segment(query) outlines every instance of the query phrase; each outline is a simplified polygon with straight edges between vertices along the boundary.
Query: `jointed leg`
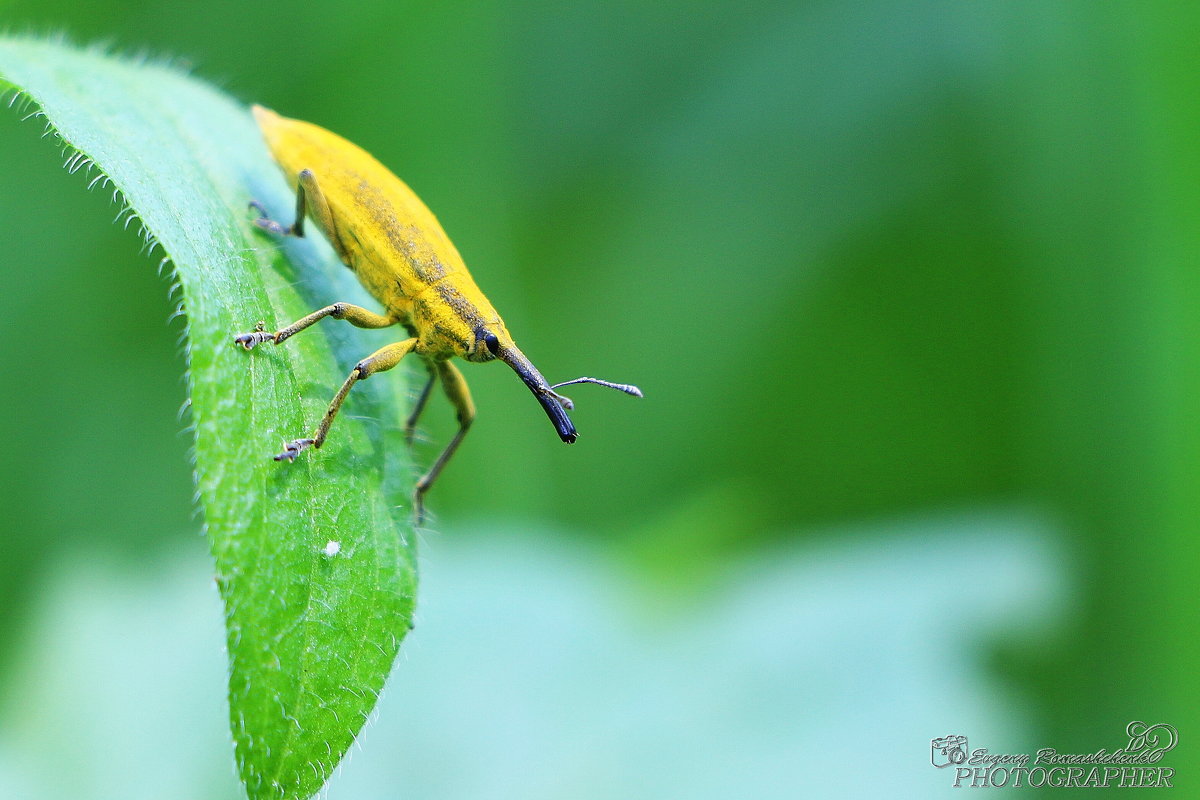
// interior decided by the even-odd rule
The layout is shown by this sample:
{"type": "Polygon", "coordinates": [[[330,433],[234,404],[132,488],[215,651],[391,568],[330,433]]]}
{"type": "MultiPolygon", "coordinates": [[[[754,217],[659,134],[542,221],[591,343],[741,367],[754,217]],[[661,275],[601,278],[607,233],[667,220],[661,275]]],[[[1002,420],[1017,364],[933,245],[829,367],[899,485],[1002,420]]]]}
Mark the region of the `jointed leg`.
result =
{"type": "Polygon", "coordinates": [[[348,254],[339,236],[332,211],[312,171],[307,168],[299,172],[297,178],[296,216],[292,226],[285,227],[270,219],[264,207],[258,201],[252,201],[249,205],[260,213],[260,217],[254,221],[257,226],[272,233],[283,236],[293,235],[299,237],[304,237],[304,223],[307,212],[311,211],[313,217],[341,259],[348,263],[348,254]]]}
{"type": "Polygon", "coordinates": [[[286,444],[283,452],[275,456],[275,460],[293,460],[303,450],[310,446],[320,448],[325,440],[331,425],[347,395],[356,382],[368,378],[370,375],[392,369],[415,347],[418,339],[413,338],[404,341],[385,346],[357,364],[331,403],[324,417],[311,438],[298,439],[286,444]]]}
{"type": "Polygon", "coordinates": [[[414,498],[414,507],[417,523],[422,522],[424,515],[423,498],[449,460],[453,455],[467,432],[475,417],[475,408],[467,385],[460,371],[450,361],[440,361],[436,367],[438,376],[441,380],[447,396],[456,409],[459,429],[455,436],[443,451],[430,469],[417,483],[414,498]]]}
{"type": "Polygon", "coordinates": [[[360,328],[384,328],[395,324],[395,320],[352,304],[339,302],[318,310],[273,333],[260,330],[236,336],[234,341],[248,350],[263,342],[270,341],[279,344],[299,332],[328,316],[338,319],[343,319],[360,328]]]}
{"type": "Polygon", "coordinates": [[[429,377],[418,397],[411,413],[406,422],[405,431],[406,443],[412,447],[416,425],[426,405],[437,377],[437,373],[435,367],[429,366],[429,377]]]}
{"type": "Polygon", "coordinates": [[[260,215],[254,222],[259,228],[281,236],[295,236],[300,238],[304,237],[304,224],[306,213],[306,194],[303,185],[299,185],[297,191],[295,213],[295,220],[291,226],[285,227],[270,219],[265,207],[257,201],[250,201],[249,206],[258,211],[260,215]]]}

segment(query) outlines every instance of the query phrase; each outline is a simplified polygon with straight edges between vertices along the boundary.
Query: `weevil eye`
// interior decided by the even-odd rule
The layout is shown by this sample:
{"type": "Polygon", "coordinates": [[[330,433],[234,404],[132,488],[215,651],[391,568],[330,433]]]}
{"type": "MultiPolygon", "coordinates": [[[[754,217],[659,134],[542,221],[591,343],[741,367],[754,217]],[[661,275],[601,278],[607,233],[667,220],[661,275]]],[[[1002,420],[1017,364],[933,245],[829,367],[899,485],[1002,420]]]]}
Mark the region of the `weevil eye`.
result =
{"type": "Polygon", "coordinates": [[[491,333],[487,333],[483,339],[484,343],[489,351],[494,355],[499,355],[499,340],[497,336],[491,333]]]}

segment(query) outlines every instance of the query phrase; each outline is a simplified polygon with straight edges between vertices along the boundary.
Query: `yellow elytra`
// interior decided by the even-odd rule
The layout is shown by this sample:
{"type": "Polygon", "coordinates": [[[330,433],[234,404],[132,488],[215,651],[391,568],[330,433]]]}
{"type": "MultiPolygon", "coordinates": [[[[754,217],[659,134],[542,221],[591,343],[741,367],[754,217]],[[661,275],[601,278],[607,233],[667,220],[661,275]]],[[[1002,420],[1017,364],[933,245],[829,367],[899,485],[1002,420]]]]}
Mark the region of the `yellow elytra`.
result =
{"type": "Polygon", "coordinates": [[[430,376],[405,427],[409,441],[435,382],[440,381],[457,414],[459,430],[415,488],[414,508],[419,521],[423,513],[423,497],[462,441],[476,414],[465,380],[450,359],[458,357],[474,363],[499,360],[509,365],[537,398],[563,442],[573,443],[578,435],[567,413],[574,404],[554,389],[576,383],[594,383],[640,397],[643,393],[635,386],[586,377],[550,385],[516,345],[501,318],[467,270],[462,258],[432,213],[410,188],[366,151],[317,125],[284,117],[256,104],[251,109],[271,152],[297,196],[295,222],[287,228],[269,218],[260,203],[250,203],[262,215],[254,221],[260,228],[281,235],[303,236],[306,215],[321,230],[337,254],[385,309],[382,314],[343,302],[335,302],[275,332],[257,331],[236,336],[234,341],[248,350],[268,340],[278,344],[327,316],[342,319],[364,329],[403,325],[410,338],[384,347],[356,364],[311,437],[290,441],[274,459],[292,461],[307,447],[319,448],[353,383],[396,366],[407,354],[414,353],[425,363],[430,376]]]}

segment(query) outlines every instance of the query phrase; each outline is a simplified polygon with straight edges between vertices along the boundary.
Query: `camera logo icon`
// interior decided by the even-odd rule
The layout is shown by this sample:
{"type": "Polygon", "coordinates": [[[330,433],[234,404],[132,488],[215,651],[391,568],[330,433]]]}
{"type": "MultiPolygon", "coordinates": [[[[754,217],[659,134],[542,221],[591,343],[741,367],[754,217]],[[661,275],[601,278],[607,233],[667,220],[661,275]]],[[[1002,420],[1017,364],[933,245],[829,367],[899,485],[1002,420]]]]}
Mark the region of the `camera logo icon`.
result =
{"type": "Polygon", "coordinates": [[[931,739],[931,762],[934,767],[943,768],[953,765],[957,766],[963,764],[967,759],[968,752],[967,737],[963,735],[951,735],[944,737],[931,739]]]}

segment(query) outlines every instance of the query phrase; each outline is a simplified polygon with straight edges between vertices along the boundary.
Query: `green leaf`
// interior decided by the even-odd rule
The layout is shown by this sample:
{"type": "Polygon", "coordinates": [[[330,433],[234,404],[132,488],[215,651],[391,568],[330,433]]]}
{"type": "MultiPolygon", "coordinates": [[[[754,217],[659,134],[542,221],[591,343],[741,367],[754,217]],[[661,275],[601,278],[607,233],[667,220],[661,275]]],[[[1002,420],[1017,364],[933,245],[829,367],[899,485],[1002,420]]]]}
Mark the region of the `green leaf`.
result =
{"type": "MultiPolygon", "coordinates": [[[[400,376],[383,376],[355,387],[324,449],[304,453],[294,465],[271,461],[283,441],[308,433],[353,364],[381,342],[335,320],[324,322],[276,349],[267,345],[247,354],[231,338],[263,321],[271,330],[333,301],[358,298],[362,292],[323,241],[290,240],[281,244],[254,227],[246,204],[258,198],[280,219],[290,219],[293,199],[244,106],[166,64],[139,62],[32,38],[0,38],[0,89],[14,89],[20,104],[43,115],[68,148],[68,168],[93,174],[89,186],[114,185],[144,226],[146,240],[163,248],[175,269],[188,322],[187,345],[197,485],[226,611],[231,725],[240,774],[250,798],[311,796],[323,785],[370,714],[411,620],[416,579],[409,509],[411,465],[399,431],[404,402],[400,376]]],[[[97,308],[96,325],[121,308],[97,308]]]]}

